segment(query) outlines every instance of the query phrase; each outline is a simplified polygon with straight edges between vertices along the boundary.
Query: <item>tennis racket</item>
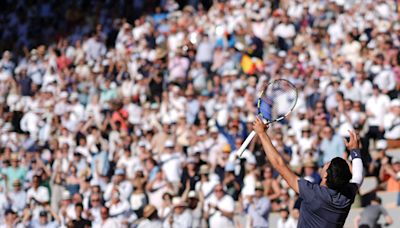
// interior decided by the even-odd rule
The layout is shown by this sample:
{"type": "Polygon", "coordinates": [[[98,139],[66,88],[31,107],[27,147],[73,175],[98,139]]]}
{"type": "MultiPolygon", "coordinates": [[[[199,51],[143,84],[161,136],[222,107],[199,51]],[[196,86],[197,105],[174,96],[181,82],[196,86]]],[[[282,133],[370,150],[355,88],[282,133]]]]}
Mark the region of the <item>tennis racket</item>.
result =
{"type": "MultiPolygon", "coordinates": [[[[260,93],[259,97],[257,101],[257,110],[258,114],[266,124],[270,124],[274,122],[277,122],[282,120],[290,114],[294,108],[297,102],[298,95],[296,87],[292,83],[287,80],[283,79],[277,79],[265,85],[260,93]]],[[[252,131],[237,151],[237,155],[241,157],[244,151],[252,140],[256,134],[255,131],[252,131]]]]}

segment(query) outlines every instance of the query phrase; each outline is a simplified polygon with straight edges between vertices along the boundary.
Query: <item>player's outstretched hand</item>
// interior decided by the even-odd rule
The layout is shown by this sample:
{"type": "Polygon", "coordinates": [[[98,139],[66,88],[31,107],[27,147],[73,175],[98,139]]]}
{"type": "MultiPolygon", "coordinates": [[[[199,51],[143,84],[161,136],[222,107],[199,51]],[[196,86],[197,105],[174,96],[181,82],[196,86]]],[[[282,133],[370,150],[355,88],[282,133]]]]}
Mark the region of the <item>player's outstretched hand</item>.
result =
{"type": "Polygon", "coordinates": [[[359,148],[359,144],[360,140],[358,135],[357,135],[355,131],[349,131],[350,136],[350,140],[348,142],[345,138],[344,141],[346,146],[348,150],[360,149],[359,148]]]}
{"type": "Polygon", "coordinates": [[[257,116],[255,121],[253,123],[253,128],[256,133],[259,134],[265,133],[265,132],[268,127],[268,125],[263,123],[263,121],[257,116]]]}

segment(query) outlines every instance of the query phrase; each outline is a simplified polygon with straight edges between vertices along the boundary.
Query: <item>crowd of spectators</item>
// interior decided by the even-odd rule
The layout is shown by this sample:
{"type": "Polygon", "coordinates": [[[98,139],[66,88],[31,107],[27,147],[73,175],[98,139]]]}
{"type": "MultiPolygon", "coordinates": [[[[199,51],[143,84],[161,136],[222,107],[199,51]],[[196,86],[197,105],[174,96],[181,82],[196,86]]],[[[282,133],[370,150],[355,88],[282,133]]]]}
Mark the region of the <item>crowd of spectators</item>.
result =
{"type": "MultiPolygon", "coordinates": [[[[1,40],[13,43],[12,47],[2,53],[0,64],[0,216],[0,227],[221,227],[267,227],[269,212],[280,212],[278,227],[296,227],[300,200],[270,166],[256,137],[239,160],[234,153],[250,132],[255,118],[257,94],[263,84],[273,79],[284,78],[296,85],[299,94],[295,110],[285,121],[275,124],[268,130],[274,144],[293,170],[311,182],[318,183],[322,180],[317,171],[324,163],[337,156],[349,158],[342,138],[348,137],[348,130],[357,130],[362,138],[362,152],[366,176],[376,176],[382,190],[400,192],[400,160],[385,153],[386,149],[400,147],[400,18],[395,0],[331,0],[327,1],[305,0],[268,1],[258,0],[217,1],[207,10],[196,0],[183,8],[173,0],[164,0],[152,13],[139,16],[134,20],[118,17],[119,1],[80,1],[66,10],[59,6],[59,1],[29,1],[29,8],[24,7],[24,1],[0,1],[5,4],[0,15],[1,40]],[[89,11],[79,10],[82,5],[89,11]]],[[[145,1],[132,1],[139,4],[132,12],[143,9],[145,1]]]]}

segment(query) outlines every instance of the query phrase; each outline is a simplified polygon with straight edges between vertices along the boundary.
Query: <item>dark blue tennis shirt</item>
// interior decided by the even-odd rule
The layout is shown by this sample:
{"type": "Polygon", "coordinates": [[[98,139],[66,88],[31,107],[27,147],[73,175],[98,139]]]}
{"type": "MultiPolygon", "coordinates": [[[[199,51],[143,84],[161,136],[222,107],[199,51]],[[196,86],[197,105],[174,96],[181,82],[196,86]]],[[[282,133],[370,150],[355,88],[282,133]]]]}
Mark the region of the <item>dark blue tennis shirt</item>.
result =
{"type": "Polygon", "coordinates": [[[315,184],[301,178],[298,180],[299,188],[299,195],[302,199],[300,210],[300,216],[298,226],[300,228],[314,228],[312,227],[321,228],[321,227],[328,228],[343,227],[351,206],[353,202],[358,189],[357,183],[350,183],[340,191],[333,190],[326,187],[315,184]]]}

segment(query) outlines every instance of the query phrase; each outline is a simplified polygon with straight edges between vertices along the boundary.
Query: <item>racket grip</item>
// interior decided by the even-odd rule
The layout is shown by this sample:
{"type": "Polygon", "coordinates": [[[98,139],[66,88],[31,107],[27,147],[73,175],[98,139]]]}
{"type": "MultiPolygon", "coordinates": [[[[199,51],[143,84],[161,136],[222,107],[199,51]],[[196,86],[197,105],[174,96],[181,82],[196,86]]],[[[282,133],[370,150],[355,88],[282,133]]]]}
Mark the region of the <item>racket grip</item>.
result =
{"type": "Polygon", "coordinates": [[[237,151],[236,153],[239,158],[241,157],[244,151],[250,143],[254,137],[255,137],[256,133],[255,131],[252,131],[248,136],[244,142],[243,142],[241,146],[237,151]]]}

